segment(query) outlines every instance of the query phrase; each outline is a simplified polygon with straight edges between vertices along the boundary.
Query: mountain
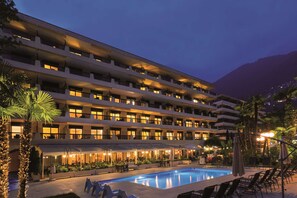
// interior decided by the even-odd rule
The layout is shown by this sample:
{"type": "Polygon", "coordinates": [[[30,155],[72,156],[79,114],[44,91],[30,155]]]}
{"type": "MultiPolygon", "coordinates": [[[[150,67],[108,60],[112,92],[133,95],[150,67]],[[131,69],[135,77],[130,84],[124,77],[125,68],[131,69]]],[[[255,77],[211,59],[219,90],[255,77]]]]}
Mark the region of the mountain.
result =
{"type": "Polygon", "coordinates": [[[289,82],[293,80],[297,75],[297,51],[296,51],[283,55],[277,55],[263,58],[253,63],[249,63],[241,66],[223,77],[215,82],[215,92],[232,96],[236,98],[243,99],[247,99],[254,95],[260,94],[264,95],[269,94],[270,91],[276,87],[280,86],[289,82]]]}

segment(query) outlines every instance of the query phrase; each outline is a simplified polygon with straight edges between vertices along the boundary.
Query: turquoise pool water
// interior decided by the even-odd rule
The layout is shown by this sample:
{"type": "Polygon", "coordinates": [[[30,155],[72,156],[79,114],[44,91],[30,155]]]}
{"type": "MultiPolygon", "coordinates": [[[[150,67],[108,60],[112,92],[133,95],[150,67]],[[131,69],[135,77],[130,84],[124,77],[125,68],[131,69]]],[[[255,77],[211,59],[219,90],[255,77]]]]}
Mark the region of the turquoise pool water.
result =
{"type": "Polygon", "coordinates": [[[163,172],[154,173],[150,174],[145,174],[133,176],[128,177],[102,181],[102,183],[108,183],[121,182],[126,181],[139,184],[156,188],[161,189],[168,189],[193,183],[218,177],[228,175],[233,172],[229,170],[215,169],[193,168],[184,168],[186,169],[181,169],[163,172]]]}

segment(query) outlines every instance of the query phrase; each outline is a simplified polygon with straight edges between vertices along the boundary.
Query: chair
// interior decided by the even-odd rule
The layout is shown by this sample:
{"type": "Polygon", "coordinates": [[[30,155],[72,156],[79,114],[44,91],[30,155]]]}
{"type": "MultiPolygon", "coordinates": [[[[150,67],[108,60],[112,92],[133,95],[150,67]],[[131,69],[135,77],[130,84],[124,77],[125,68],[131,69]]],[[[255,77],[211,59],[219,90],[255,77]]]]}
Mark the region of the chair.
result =
{"type": "Polygon", "coordinates": [[[203,189],[205,190],[199,191],[194,191],[191,196],[191,198],[210,198],[212,195],[214,191],[215,186],[209,186],[205,188],[203,189]]]}
{"type": "MultiPolygon", "coordinates": [[[[255,174],[254,174],[252,178],[247,180],[245,180],[243,179],[240,183],[238,187],[238,188],[242,190],[241,192],[247,194],[254,194],[257,198],[257,192],[256,183],[258,180],[260,176],[260,172],[255,174]]],[[[261,190],[260,189],[261,197],[263,198],[263,195],[261,190]]]]}
{"type": "Polygon", "coordinates": [[[182,193],[177,196],[177,198],[191,198],[191,196],[194,191],[190,191],[188,192],[182,193]]]}
{"type": "Polygon", "coordinates": [[[128,196],[125,191],[119,190],[119,194],[118,194],[117,198],[138,198],[134,195],[130,195],[128,196]]]}
{"type": "Polygon", "coordinates": [[[277,182],[276,184],[273,178],[276,176],[277,172],[276,173],[277,169],[276,167],[272,169],[268,177],[267,178],[265,182],[264,180],[264,185],[266,188],[266,193],[267,191],[267,187],[270,187],[271,193],[272,191],[272,186],[274,187],[274,191],[275,189],[276,191],[275,184],[279,185],[278,184],[277,182]]]}
{"type": "Polygon", "coordinates": [[[191,198],[192,194],[194,191],[190,191],[188,192],[182,193],[177,196],[177,198],[191,198]]]}
{"type": "Polygon", "coordinates": [[[89,178],[86,178],[85,187],[84,188],[84,192],[85,192],[89,193],[90,189],[94,186],[92,182],[91,182],[89,178]]]}
{"type": "Polygon", "coordinates": [[[229,189],[227,191],[225,195],[225,197],[230,198],[232,198],[235,192],[239,198],[238,192],[236,191],[238,187],[240,182],[240,178],[238,179],[233,180],[231,185],[229,189]]]}
{"type": "Polygon", "coordinates": [[[97,183],[94,183],[92,193],[92,197],[93,195],[97,198],[99,197],[100,192],[103,192],[104,188],[99,182],[95,182],[97,183]]]}
{"type": "Polygon", "coordinates": [[[117,197],[119,194],[119,190],[112,190],[110,186],[108,185],[104,185],[103,189],[103,193],[102,198],[108,198],[117,197]]]}
{"type": "Polygon", "coordinates": [[[213,192],[211,196],[211,197],[216,198],[223,198],[225,196],[225,192],[226,192],[230,184],[228,183],[230,182],[223,182],[225,183],[221,183],[219,187],[218,191],[213,192]]]}
{"type": "Polygon", "coordinates": [[[266,179],[267,179],[269,175],[271,170],[266,170],[264,174],[260,179],[260,180],[256,182],[256,185],[260,191],[265,187],[266,191],[267,194],[267,189],[265,185],[264,186],[266,179]]]}

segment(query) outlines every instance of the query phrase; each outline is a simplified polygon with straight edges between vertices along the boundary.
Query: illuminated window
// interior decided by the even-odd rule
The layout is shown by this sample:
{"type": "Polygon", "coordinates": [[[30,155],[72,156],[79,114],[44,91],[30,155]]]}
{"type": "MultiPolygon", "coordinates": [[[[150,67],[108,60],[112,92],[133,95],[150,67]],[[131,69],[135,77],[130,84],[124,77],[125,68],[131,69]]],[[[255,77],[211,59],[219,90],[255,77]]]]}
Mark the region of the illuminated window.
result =
{"type": "Polygon", "coordinates": [[[20,137],[20,135],[23,131],[23,126],[21,126],[21,123],[12,123],[11,130],[12,134],[12,138],[15,139],[21,138],[20,137]]]}
{"type": "Polygon", "coordinates": [[[176,122],[176,126],[183,126],[183,120],[179,119],[177,119],[176,122]]]}
{"type": "Polygon", "coordinates": [[[83,130],[82,126],[70,126],[69,129],[70,139],[82,139],[83,136],[82,135],[83,130]]]}
{"type": "Polygon", "coordinates": [[[146,89],[146,87],[145,86],[141,86],[140,89],[141,90],[145,91],[146,89]]]}
{"type": "Polygon", "coordinates": [[[81,108],[72,106],[73,107],[69,107],[69,116],[72,118],[78,118],[82,117],[82,109],[81,108]]]}
{"type": "Polygon", "coordinates": [[[73,87],[69,87],[71,97],[72,96],[82,97],[82,89],[73,87]]]}
{"type": "Polygon", "coordinates": [[[162,132],[163,131],[155,131],[155,140],[161,140],[162,132]]]}
{"type": "Polygon", "coordinates": [[[43,130],[42,133],[43,131],[42,138],[45,139],[58,139],[59,137],[58,138],[59,130],[59,126],[43,126],[43,130]]]}
{"type": "Polygon", "coordinates": [[[94,115],[94,119],[103,120],[103,110],[99,109],[96,109],[92,108],[91,110],[91,114],[94,115]]]}
{"type": "Polygon", "coordinates": [[[180,99],[181,99],[181,95],[176,94],[175,97],[175,98],[180,99]]]}
{"type": "Polygon", "coordinates": [[[92,127],[91,130],[91,134],[94,138],[95,139],[101,139],[99,140],[103,139],[103,128],[92,127]]]}
{"type": "Polygon", "coordinates": [[[199,126],[199,122],[197,121],[194,122],[194,127],[198,128],[199,126]]]}
{"type": "Polygon", "coordinates": [[[186,120],[186,127],[192,127],[193,125],[192,126],[192,121],[188,120],[186,120]]]}
{"type": "Polygon", "coordinates": [[[103,100],[103,94],[99,92],[94,92],[93,95],[94,99],[103,100]]]}
{"type": "Polygon", "coordinates": [[[136,136],[136,130],[134,129],[128,129],[127,132],[128,139],[134,139],[136,136]]]}
{"type": "Polygon", "coordinates": [[[112,137],[115,136],[119,139],[121,139],[121,130],[116,128],[111,128],[109,132],[110,134],[110,139],[114,138],[112,137]]]}
{"type": "Polygon", "coordinates": [[[149,123],[150,116],[148,115],[141,115],[141,122],[142,124],[146,124],[149,123]]]}
{"type": "Polygon", "coordinates": [[[44,64],[44,68],[47,69],[51,70],[58,71],[58,67],[50,64],[44,64]]]}
{"type": "Polygon", "coordinates": [[[110,117],[112,120],[119,121],[120,119],[120,112],[110,112],[110,117]]]}
{"type": "Polygon", "coordinates": [[[199,132],[195,132],[195,137],[194,135],[195,140],[200,140],[201,138],[201,136],[199,132]]]}
{"type": "Polygon", "coordinates": [[[128,97],[126,101],[126,105],[127,104],[135,105],[136,103],[136,99],[134,98],[130,98],[128,97]]]}
{"type": "Polygon", "coordinates": [[[166,132],[167,141],[168,140],[173,140],[173,132],[166,132]]]}
{"type": "Polygon", "coordinates": [[[135,123],[136,121],[136,114],[134,114],[128,113],[127,116],[127,121],[129,122],[131,122],[135,123]]]}
{"type": "Polygon", "coordinates": [[[207,140],[209,138],[209,134],[205,133],[203,133],[202,136],[203,140],[207,140]]]}
{"type": "Polygon", "coordinates": [[[159,94],[160,92],[161,91],[156,89],[153,91],[155,94],[159,94]]]}
{"type": "Polygon", "coordinates": [[[142,140],[148,140],[149,139],[149,135],[150,131],[148,130],[143,130],[142,133],[142,140]]]}
{"type": "Polygon", "coordinates": [[[194,103],[198,103],[198,101],[195,97],[193,100],[194,103]]]}
{"type": "Polygon", "coordinates": [[[162,122],[162,117],[155,117],[154,119],[154,123],[158,125],[160,125],[162,122]]]}
{"type": "Polygon", "coordinates": [[[177,140],[183,140],[183,132],[177,132],[177,140]]]}

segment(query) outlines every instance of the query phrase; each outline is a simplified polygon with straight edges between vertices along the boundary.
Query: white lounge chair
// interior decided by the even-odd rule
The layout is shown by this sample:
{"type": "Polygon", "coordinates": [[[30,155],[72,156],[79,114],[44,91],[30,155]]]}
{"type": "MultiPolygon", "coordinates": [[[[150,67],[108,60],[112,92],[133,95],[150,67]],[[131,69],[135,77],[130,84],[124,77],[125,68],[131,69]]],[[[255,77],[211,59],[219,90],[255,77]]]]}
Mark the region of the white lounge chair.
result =
{"type": "Polygon", "coordinates": [[[118,198],[138,198],[134,195],[130,195],[128,196],[125,191],[119,190],[119,193],[118,198]]]}
{"type": "Polygon", "coordinates": [[[93,187],[93,183],[91,182],[89,178],[86,178],[85,187],[84,188],[84,192],[90,193],[89,192],[92,187],[93,187]]]}
{"type": "Polygon", "coordinates": [[[104,187],[103,194],[102,198],[108,198],[117,197],[119,194],[119,190],[112,190],[110,186],[109,185],[105,185],[104,187]]]}
{"type": "Polygon", "coordinates": [[[97,182],[93,185],[92,196],[96,196],[94,197],[99,198],[100,191],[101,192],[105,191],[104,190],[104,187],[98,182],[97,182]]]}

